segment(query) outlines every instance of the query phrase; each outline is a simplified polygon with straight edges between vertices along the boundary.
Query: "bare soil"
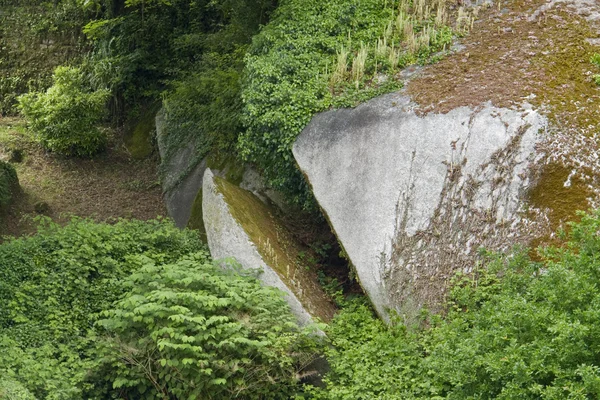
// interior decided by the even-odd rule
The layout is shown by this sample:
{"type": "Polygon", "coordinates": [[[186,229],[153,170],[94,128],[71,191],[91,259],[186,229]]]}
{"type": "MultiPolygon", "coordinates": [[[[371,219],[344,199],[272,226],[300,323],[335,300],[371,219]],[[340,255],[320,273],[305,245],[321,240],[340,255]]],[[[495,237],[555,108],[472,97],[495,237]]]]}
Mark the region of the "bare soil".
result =
{"type": "Polygon", "coordinates": [[[144,160],[132,160],[119,139],[113,138],[108,149],[92,159],[68,159],[44,151],[32,140],[24,125],[24,121],[14,118],[0,118],[0,158],[8,160],[11,149],[17,148],[23,152],[23,161],[13,164],[17,171],[21,189],[12,205],[0,218],[0,235],[17,236],[34,232],[36,223],[33,219],[41,213],[60,223],[65,223],[74,216],[89,218],[99,221],[108,221],[120,218],[132,218],[144,220],[166,215],[157,173],[158,156],[154,155],[144,160]],[[45,202],[49,209],[40,213],[35,208],[45,202]]]}

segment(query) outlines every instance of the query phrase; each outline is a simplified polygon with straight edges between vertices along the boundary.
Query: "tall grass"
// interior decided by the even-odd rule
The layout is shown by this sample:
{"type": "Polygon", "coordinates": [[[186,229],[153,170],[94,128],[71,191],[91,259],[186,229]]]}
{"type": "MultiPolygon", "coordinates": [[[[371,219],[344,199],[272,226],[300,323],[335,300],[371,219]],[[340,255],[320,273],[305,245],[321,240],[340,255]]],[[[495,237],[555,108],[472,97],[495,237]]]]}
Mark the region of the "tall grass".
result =
{"type": "Polygon", "coordinates": [[[395,72],[397,67],[416,62],[436,52],[446,48],[447,43],[443,43],[440,48],[440,43],[448,40],[447,35],[450,30],[460,36],[472,29],[479,8],[469,9],[462,6],[455,12],[451,14],[450,7],[458,4],[458,0],[388,0],[385,5],[391,7],[390,19],[383,27],[380,37],[369,46],[361,42],[360,48],[352,50],[351,38],[348,38],[348,43],[341,45],[337,53],[337,66],[331,71],[330,84],[332,88],[344,82],[352,81],[358,87],[367,73],[395,72]],[[348,74],[348,65],[351,61],[351,70],[348,74]]]}

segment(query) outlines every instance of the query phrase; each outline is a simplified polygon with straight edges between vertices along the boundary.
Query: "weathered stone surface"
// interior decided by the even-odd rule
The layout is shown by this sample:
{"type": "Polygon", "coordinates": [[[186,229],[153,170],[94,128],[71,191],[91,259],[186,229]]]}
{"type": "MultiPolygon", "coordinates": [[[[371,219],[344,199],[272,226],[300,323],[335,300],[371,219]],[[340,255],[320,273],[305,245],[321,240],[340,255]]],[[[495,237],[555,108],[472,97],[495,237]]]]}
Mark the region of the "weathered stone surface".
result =
{"type": "Polygon", "coordinates": [[[388,309],[395,309],[410,319],[424,304],[433,308],[443,295],[446,283],[456,270],[473,268],[478,247],[500,250],[530,238],[529,222],[522,214],[523,198],[535,170],[529,167],[538,158],[535,146],[546,126],[545,119],[531,109],[518,111],[496,108],[486,104],[475,110],[463,106],[446,114],[418,115],[413,111],[409,96],[390,94],[370,101],[356,108],[326,112],[316,116],[299,137],[293,147],[294,156],[310,183],[316,197],[356,270],[359,280],[381,316],[386,317],[388,309]]]}
{"type": "Polygon", "coordinates": [[[203,189],[203,204],[204,222],[208,243],[212,257],[216,259],[233,257],[245,268],[253,269],[258,268],[262,269],[259,279],[265,284],[276,287],[285,292],[288,303],[301,324],[308,324],[315,317],[328,321],[334,313],[334,307],[317,282],[315,274],[298,263],[298,256],[301,249],[267,206],[250,192],[240,188],[213,174],[211,170],[207,169],[204,176],[203,189]]]}
{"type": "Polygon", "coordinates": [[[198,229],[203,236],[201,208],[202,196],[201,188],[205,171],[209,166],[214,174],[236,181],[241,187],[250,191],[260,198],[263,202],[275,204],[282,209],[285,205],[281,195],[267,187],[257,171],[246,165],[237,163],[232,157],[216,161],[209,156],[197,163],[195,140],[188,141],[170,155],[167,150],[168,146],[167,134],[164,122],[164,109],[160,109],[156,116],[157,143],[162,163],[162,186],[164,194],[164,198],[169,215],[180,229],[189,226],[194,229],[198,229]]]}
{"type": "Polygon", "coordinates": [[[167,137],[168,133],[165,129],[164,118],[164,108],[157,113],[156,120],[157,143],[162,162],[161,167],[163,171],[162,178],[162,184],[165,202],[169,216],[174,220],[176,225],[180,228],[186,227],[192,213],[194,201],[202,185],[202,178],[207,165],[205,160],[195,165],[192,164],[196,161],[195,152],[196,144],[192,141],[188,142],[173,154],[167,154],[167,137]]]}

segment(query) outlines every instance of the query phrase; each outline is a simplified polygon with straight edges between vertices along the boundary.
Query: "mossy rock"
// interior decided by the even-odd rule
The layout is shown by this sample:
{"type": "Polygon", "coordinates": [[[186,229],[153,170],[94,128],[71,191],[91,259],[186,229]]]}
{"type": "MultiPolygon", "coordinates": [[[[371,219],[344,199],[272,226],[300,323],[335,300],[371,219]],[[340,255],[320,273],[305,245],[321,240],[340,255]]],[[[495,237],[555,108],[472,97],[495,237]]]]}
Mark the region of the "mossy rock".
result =
{"type": "Polygon", "coordinates": [[[154,148],[153,143],[153,139],[156,128],[156,115],[160,107],[155,105],[149,108],[142,113],[140,117],[131,128],[127,130],[124,140],[125,145],[132,158],[137,159],[144,159],[148,157],[152,154],[154,148]]]}
{"type": "Polygon", "coordinates": [[[203,218],[202,197],[202,189],[200,189],[197,194],[192,207],[190,218],[186,227],[197,231],[202,241],[206,243],[206,230],[204,224],[203,218]]]}
{"type": "Polygon", "coordinates": [[[250,192],[241,188],[225,179],[214,175],[208,168],[204,175],[203,194],[203,209],[206,232],[211,255],[216,258],[233,257],[245,268],[262,268],[263,272],[259,277],[264,284],[274,286],[288,293],[287,300],[301,324],[308,323],[311,318],[317,317],[324,321],[329,321],[335,312],[335,306],[319,285],[315,271],[302,262],[302,255],[311,250],[301,245],[278,219],[275,211],[250,192]]]}

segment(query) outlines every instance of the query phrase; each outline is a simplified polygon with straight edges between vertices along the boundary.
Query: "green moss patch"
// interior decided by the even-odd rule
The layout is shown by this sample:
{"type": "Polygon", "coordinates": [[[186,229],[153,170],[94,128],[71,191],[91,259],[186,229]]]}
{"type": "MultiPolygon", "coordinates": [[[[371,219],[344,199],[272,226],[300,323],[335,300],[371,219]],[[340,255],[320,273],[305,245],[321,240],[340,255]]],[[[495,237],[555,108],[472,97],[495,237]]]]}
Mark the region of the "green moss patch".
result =
{"type": "Polygon", "coordinates": [[[263,259],[279,276],[282,280],[295,294],[310,314],[319,318],[324,321],[330,321],[336,309],[318,284],[316,273],[310,270],[299,262],[308,249],[303,248],[297,243],[289,232],[276,218],[274,212],[251,193],[238,187],[222,178],[214,177],[216,185],[228,205],[230,213],[241,226],[254,244],[263,259]]]}
{"type": "Polygon", "coordinates": [[[202,205],[203,195],[202,189],[200,189],[197,194],[192,207],[190,218],[188,222],[187,228],[197,230],[200,236],[201,240],[205,243],[207,242],[207,239],[205,227],[203,219],[203,210],[202,205]]]}
{"type": "Polygon", "coordinates": [[[152,153],[153,149],[152,139],[156,128],[155,121],[159,106],[154,105],[144,112],[143,112],[140,118],[133,127],[128,130],[124,139],[124,143],[132,158],[137,159],[145,159],[152,153]]]}
{"type": "Polygon", "coordinates": [[[235,155],[224,155],[221,153],[212,152],[207,157],[207,167],[215,171],[220,171],[225,177],[227,181],[232,183],[235,185],[239,185],[242,181],[245,168],[244,163],[236,158],[235,155]]]}

